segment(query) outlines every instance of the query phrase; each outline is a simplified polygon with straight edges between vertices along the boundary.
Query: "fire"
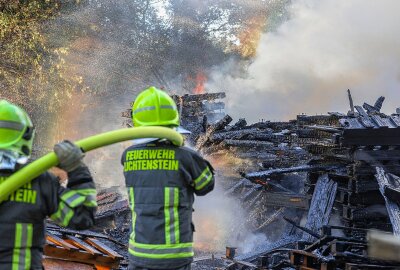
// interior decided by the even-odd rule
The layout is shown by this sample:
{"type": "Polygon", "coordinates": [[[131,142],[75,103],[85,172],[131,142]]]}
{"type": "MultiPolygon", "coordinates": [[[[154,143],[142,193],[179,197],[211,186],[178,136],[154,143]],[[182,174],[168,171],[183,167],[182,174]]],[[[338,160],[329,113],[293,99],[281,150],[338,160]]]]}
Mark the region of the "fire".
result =
{"type": "Polygon", "coordinates": [[[195,88],[193,89],[193,93],[196,94],[201,94],[205,93],[205,82],[207,81],[207,77],[205,76],[204,72],[200,71],[196,74],[196,76],[194,80],[196,84],[195,88]]]}

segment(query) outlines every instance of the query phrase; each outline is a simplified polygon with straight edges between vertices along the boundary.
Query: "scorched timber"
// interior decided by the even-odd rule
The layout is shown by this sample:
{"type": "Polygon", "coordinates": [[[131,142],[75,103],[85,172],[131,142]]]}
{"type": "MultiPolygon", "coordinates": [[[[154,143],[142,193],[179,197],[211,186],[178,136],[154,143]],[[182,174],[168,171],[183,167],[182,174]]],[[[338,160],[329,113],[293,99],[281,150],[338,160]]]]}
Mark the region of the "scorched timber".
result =
{"type": "Polygon", "coordinates": [[[398,188],[400,184],[399,178],[390,175],[386,175],[384,169],[379,167],[376,168],[377,173],[376,174],[376,178],[379,184],[379,188],[386,201],[386,206],[393,228],[393,233],[396,235],[400,235],[400,210],[399,203],[398,201],[394,201],[388,198],[385,194],[385,187],[398,188]]]}
{"type": "Polygon", "coordinates": [[[291,193],[273,192],[268,192],[266,197],[265,195],[264,205],[281,207],[294,208],[302,209],[307,210],[309,207],[309,197],[305,195],[295,194],[291,193]]]}
{"type": "Polygon", "coordinates": [[[271,147],[275,145],[271,142],[260,141],[246,140],[225,140],[224,139],[223,144],[228,146],[247,147],[271,147]]]}
{"type": "Polygon", "coordinates": [[[214,133],[215,132],[224,128],[233,120],[229,115],[227,115],[225,116],[215,124],[212,125],[208,127],[206,132],[203,136],[202,134],[197,141],[196,146],[196,148],[200,150],[201,149],[209,142],[211,137],[214,133]]]}
{"type": "Polygon", "coordinates": [[[313,165],[304,165],[302,166],[293,167],[287,168],[281,168],[268,170],[264,171],[245,174],[244,177],[250,180],[257,180],[262,179],[266,180],[272,176],[273,175],[283,174],[297,172],[321,171],[327,171],[335,169],[339,167],[340,166],[335,166],[313,165]]]}
{"type": "Polygon", "coordinates": [[[253,135],[256,133],[260,133],[265,134],[265,132],[260,130],[256,128],[252,128],[250,129],[246,129],[238,130],[223,132],[214,133],[210,139],[210,141],[215,142],[221,141],[223,140],[236,138],[240,138],[244,136],[253,135]]]}
{"type": "Polygon", "coordinates": [[[183,100],[185,102],[200,102],[205,100],[212,101],[210,100],[222,99],[226,97],[226,96],[225,92],[220,92],[216,93],[209,93],[193,95],[184,95],[180,97],[178,96],[172,96],[172,97],[177,103],[181,100],[183,100]]]}
{"type": "MultiPolygon", "coordinates": [[[[323,226],[328,224],[334,201],[336,195],[337,187],[337,183],[329,179],[328,175],[324,174],[319,179],[315,188],[313,196],[311,201],[310,208],[308,213],[307,222],[305,227],[313,231],[316,231],[322,228],[323,226]]],[[[310,235],[303,235],[303,239],[307,241],[311,241],[310,235]]]]}

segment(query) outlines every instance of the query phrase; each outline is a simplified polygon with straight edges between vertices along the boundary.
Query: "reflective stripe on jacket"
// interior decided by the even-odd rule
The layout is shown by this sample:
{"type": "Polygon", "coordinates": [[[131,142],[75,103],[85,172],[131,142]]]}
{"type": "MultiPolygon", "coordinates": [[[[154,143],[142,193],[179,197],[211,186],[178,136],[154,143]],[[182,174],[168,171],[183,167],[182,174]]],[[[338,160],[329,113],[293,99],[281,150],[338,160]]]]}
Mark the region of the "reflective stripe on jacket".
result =
{"type": "Polygon", "coordinates": [[[130,262],[137,266],[158,269],[174,269],[190,263],[193,258],[193,231],[192,218],[194,194],[204,195],[213,189],[214,183],[213,170],[210,164],[195,152],[184,147],[176,147],[166,142],[135,146],[126,149],[122,157],[122,161],[132,214],[132,230],[129,244],[130,262]]]}

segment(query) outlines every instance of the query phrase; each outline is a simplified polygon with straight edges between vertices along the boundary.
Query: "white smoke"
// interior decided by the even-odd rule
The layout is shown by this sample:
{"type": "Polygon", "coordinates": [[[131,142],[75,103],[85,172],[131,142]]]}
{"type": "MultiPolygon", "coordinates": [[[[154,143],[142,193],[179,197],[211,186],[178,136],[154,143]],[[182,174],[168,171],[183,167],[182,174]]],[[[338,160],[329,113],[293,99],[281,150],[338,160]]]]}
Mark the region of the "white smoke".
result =
{"type": "Polygon", "coordinates": [[[222,183],[224,176],[218,173],[216,175],[216,184],[214,190],[210,193],[203,197],[196,197],[194,207],[193,220],[196,231],[194,235],[194,239],[195,247],[198,252],[207,254],[212,253],[219,253],[223,252],[226,246],[237,248],[237,254],[241,254],[251,252],[261,245],[267,243],[268,239],[266,235],[262,233],[253,233],[247,222],[248,214],[238,199],[225,194],[226,191],[222,183]]]}
{"type": "Polygon", "coordinates": [[[373,104],[379,95],[386,96],[383,111],[391,114],[400,104],[398,101],[400,85],[400,17],[397,13],[400,9],[400,0],[352,0],[294,0],[289,8],[289,19],[274,32],[267,32],[262,37],[257,52],[257,56],[249,66],[246,78],[239,78],[219,71],[214,72],[207,88],[227,91],[227,110],[234,118],[245,117],[252,122],[265,118],[273,120],[293,118],[299,113],[315,114],[330,111],[347,112],[349,107],[346,92],[350,87],[356,104],[361,104],[365,101],[373,104]]]}

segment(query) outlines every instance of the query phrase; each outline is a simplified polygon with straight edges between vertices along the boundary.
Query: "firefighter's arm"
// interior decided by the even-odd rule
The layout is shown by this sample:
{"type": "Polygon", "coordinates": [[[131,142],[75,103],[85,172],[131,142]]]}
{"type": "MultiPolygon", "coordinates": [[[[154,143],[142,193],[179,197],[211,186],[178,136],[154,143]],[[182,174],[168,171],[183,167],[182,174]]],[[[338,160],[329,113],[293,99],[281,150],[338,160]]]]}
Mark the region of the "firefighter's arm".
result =
{"type": "Polygon", "coordinates": [[[83,154],[78,147],[69,142],[63,142],[57,145],[56,145],[54,149],[60,161],[59,167],[68,172],[68,181],[67,188],[59,187],[57,202],[58,200],[57,210],[50,216],[52,220],[65,227],[69,227],[75,229],[86,229],[90,227],[94,224],[94,215],[97,207],[95,186],[91,175],[88,168],[82,163],[83,154]]]}
{"type": "Polygon", "coordinates": [[[214,170],[211,164],[200,156],[196,154],[193,157],[192,173],[193,180],[192,185],[194,189],[195,194],[199,196],[205,195],[213,190],[215,182],[214,174],[214,170]]]}

